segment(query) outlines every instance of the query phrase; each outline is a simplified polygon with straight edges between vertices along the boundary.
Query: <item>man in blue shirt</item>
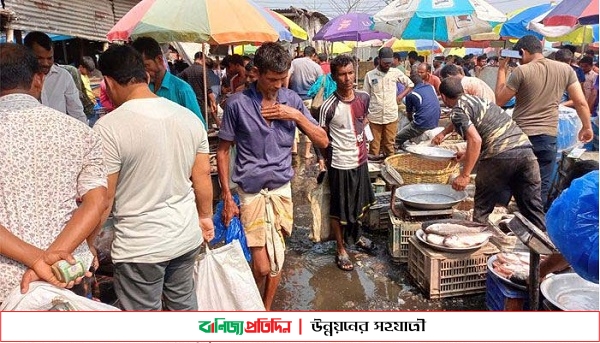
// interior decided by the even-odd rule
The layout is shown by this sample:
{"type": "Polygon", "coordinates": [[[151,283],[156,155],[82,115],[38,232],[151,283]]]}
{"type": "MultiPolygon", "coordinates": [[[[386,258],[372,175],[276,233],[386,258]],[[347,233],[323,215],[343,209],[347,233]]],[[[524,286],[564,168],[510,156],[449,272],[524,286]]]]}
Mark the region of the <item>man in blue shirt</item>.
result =
{"type": "Polygon", "coordinates": [[[438,126],[441,110],[435,89],[432,85],[424,83],[418,73],[412,71],[410,78],[415,85],[414,89],[406,97],[406,108],[407,116],[412,121],[398,133],[395,138],[395,144],[397,149],[401,148],[406,141],[419,136],[425,132],[438,126]]]}
{"type": "Polygon", "coordinates": [[[246,90],[233,94],[226,103],[219,136],[220,140],[217,151],[217,162],[219,178],[222,186],[222,198],[224,202],[223,221],[227,226],[233,216],[239,216],[244,228],[248,245],[252,255],[252,270],[263,299],[266,310],[270,310],[280,278],[285,255],[285,243],[284,238],[291,234],[293,215],[290,181],[293,175],[291,150],[296,126],[319,148],[325,148],[329,144],[326,132],[314,120],[298,95],[291,90],[282,87],[287,77],[291,62],[291,58],[286,50],[277,43],[265,43],[256,52],[253,71],[259,78],[246,90]],[[229,186],[230,147],[236,143],[237,152],[234,165],[232,179],[238,186],[241,205],[239,210],[234,201],[229,186]]]}
{"type": "Polygon", "coordinates": [[[191,86],[183,80],[171,74],[168,70],[163,57],[163,53],[157,41],[150,37],[139,37],[132,44],[135,49],[142,54],[145,68],[150,77],[150,90],[159,96],[170,100],[194,112],[206,128],[206,122],[201,111],[194,92],[191,86]]]}

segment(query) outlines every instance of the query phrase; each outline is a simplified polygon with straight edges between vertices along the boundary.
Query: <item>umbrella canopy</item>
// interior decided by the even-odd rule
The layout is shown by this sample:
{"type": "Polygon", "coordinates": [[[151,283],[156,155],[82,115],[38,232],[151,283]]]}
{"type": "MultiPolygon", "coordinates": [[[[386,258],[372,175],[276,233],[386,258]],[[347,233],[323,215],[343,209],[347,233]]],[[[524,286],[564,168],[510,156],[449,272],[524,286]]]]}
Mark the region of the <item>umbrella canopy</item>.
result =
{"type": "Polygon", "coordinates": [[[373,16],[374,29],[389,33],[396,37],[406,39],[431,39],[443,41],[452,41],[467,36],[492,31],[492,27],[498,23],[507,20],[505,15],[483,0],[453,1],[409,0],[395,0],[373,16]]]}
{"type": "Polygon", "coordinates": [[[528,28],[528,24],[536,18],[546,13],[554,8],[554,5],[548,3],[519,9],[508,14],[508,20],[505,22],[495,27],[494,31],[498,32],[503,37],[521,38],[526,35],[535,35],[539,40],[543,39],[543,35],[528,28]]]}
{"type": "Polygon", "coordinates": [[[269,14],[287,28],[288,31],[292,34],[293,38],[292,43],[297,43],[301,41],[304,41],[308,39],[308,33],[301,27],[290,19],[281,14],[276,12],[269,9],[265,9],[269,14]]]}
{"type": "Polygon", "coordinates": [[[388,47],[395,51],[415,51],[421,53],[429,53],[433,50],[433,53],[439,53],[443,51],[441,44],[436,41],[424,39],[414,40],[406,40],[402,39],[392,38],[384,43],[383,47],[388,47]]]}
{"type": "Polygon", "coordinates": [[[344,41],[366,41],[376,39],[388,39],[392,37],[388,34],[371,30],[372,20],[368,14],[360,13],[348,13],[332,19],[328,22],[317,32],[313,38],[313,40],[321,40],[337,42],[344,41]]]}
{"type": "Polygon", "coordinates": [[[349,53],[352,52],[353,49],[342,42],[333,42],[332,47],[332,54],[336,55],[339,54],[349,53]]]}
{"type": "MultiPolygon", "coordinates": [[[[271,16],[250,0],[143,0],[124,16],[107,35],[108,40],[126,40],[130,37],[149,36],[160,42],[180,41],[185,42],[207,42],[214,45],[227,44],[238,44],[252,42],[277,41],[281,34],[268,21],[271,16]]],[[[282,26],[278,21],[272,21],[282,26]]]]}
{"type": "Polygon", "coordinates": [[[580,0],[568,1],[564,0],[543,18],[543,24],[547,26],[568,26],[573,27],[578,23],[583,25],[592,24],[599,24],[599,0],[580,0]]]}

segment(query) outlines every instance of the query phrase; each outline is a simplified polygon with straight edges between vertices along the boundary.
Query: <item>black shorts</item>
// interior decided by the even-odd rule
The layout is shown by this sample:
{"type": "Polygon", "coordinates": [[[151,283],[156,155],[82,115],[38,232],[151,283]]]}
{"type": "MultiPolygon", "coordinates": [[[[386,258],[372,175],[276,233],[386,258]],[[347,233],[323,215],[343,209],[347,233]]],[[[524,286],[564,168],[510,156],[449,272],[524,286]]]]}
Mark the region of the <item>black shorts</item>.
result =
{"type": "Polygon", "coordinates": [[[368,168],[368,163],[365,163],[354,169],[346,170],[342,170],[329,167],[328,171],[329,183],[331,192],[330,207],[330,217],[339,220],[342,225],[353,224],[357,222],[368,211],[369,207],[375,203],[375,197],[370,182],[368,168]]]}

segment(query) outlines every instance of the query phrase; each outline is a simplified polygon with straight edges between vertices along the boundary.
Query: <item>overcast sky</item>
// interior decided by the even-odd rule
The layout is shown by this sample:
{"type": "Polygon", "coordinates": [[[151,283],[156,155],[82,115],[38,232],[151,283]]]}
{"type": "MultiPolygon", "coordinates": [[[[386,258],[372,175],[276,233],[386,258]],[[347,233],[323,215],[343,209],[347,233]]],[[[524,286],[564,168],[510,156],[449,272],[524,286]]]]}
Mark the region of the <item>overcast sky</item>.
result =
{"type": "MultiPolygon", "coordinates": [[[[346,12],[349,6],[348,3],[353,3],[360,1],[357,7],[353,12],[362,12],[374,14],[381,9],[386,6],[386,1],[382,0],[255,0],[258,4],[272,9],[285,8],[292,6],[318,11],[331,18],[346,12]]],[[[504,13],[507,13],[517,9],[544,3],[550,3],[550,0],[488,0],[488,2],[504,13]]],[[[457,1],[468,1],[466,0],[454,0],[457,1]]]]}

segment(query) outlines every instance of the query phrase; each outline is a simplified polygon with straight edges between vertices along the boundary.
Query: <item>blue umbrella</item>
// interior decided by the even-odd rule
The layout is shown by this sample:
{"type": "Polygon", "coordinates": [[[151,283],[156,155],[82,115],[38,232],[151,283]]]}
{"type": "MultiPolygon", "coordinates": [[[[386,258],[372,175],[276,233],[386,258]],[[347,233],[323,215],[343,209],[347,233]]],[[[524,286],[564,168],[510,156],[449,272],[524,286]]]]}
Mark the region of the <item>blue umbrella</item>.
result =
{"type": "Polygon", "coordinates": [[[509,19],[501,25],[501,28],[499,34],[503,37],[507,37],[520,38],[526,35],[533,35],[542,41],[543,36],[537,32],[528,29],[527,26],[531,21],[552,9],[555,6],[551,4],[543,4],[535,6],[515,11],[512,16],[509,12],[509,19]]]}
{"type": "Polygon", "coordinates": [[[457,39],[479,33],[491,32],[494,25],[507,19],[505,15],[483,0],[444,1],[426,0],[395,0],[373,16],[374,23],[373,28],[380,31],[387,32],[398,38],[409,39],[432,39],[440,41],[453,41],[457,39]]]}

